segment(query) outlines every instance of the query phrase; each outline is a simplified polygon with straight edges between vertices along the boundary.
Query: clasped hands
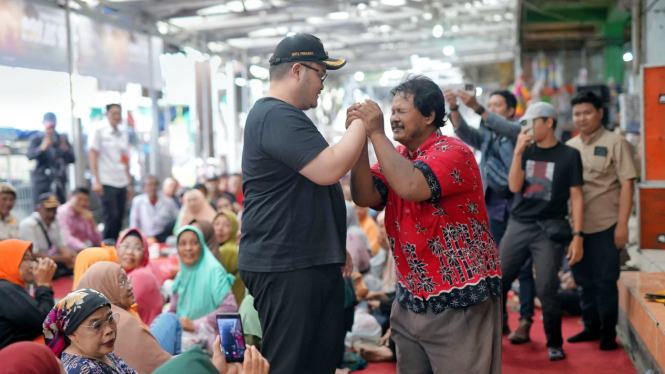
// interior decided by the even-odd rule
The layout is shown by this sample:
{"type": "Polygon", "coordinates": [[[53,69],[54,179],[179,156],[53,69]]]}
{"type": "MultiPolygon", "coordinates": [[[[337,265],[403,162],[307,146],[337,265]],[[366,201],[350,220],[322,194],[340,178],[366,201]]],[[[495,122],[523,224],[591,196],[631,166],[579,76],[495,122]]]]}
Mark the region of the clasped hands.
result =
{"type": "Polygon", "coordinates": [[[385,135],[384,124],[384,116],[379,105],[375,102],[367,99],[362,103],[356,103],[347,109],[347,117],[345,126],[348,129],[355,120],[361,120],[364,124],[367,135],[370,139],[373,135],[381,134],[385,135]]]}

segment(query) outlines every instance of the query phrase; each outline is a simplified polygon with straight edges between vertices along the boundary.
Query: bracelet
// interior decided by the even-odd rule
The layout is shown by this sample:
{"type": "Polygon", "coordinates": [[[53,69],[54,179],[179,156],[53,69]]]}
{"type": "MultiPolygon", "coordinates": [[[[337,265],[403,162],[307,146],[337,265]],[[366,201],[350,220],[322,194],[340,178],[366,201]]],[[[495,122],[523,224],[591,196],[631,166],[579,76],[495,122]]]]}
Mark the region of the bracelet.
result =
{"type": "Polygon", "coordinates": [[[485,108],[482,106],[481,105],[479,109],[475,111],[476,114],[481,115],[485,112],[485,108]]]}
{"type": "Polygon", "coordinates": [[[450,107],[450,111],[458,111],[459,107],[459,105],[455,107],[453,108],[454,107],[450,107]]]}

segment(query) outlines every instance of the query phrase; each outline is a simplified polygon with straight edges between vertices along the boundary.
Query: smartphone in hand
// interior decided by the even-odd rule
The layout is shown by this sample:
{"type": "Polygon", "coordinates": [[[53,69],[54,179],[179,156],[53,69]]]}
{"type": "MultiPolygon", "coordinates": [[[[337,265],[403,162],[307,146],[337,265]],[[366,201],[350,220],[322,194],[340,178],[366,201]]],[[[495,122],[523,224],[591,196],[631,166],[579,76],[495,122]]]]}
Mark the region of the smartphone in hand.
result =
{"type": "Polygon", "coordinates": [[[218,313],[216,316],[222,349],[227,362],[243,362],[246,348],[243,329],[240,315],[237,313],[218,313]]]}

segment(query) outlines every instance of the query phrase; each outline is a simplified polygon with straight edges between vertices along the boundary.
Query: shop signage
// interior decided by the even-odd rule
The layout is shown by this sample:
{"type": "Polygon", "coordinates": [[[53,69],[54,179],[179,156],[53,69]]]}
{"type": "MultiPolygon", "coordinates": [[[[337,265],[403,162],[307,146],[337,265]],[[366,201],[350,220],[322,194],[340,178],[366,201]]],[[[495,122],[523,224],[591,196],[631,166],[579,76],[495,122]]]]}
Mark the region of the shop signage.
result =
{"type": "Polygon", "coordinates": [[[67,39],[65,11],[55,8],[20,0],[0,0],[0,65],[55,71],[67,71],[67,39]]]}

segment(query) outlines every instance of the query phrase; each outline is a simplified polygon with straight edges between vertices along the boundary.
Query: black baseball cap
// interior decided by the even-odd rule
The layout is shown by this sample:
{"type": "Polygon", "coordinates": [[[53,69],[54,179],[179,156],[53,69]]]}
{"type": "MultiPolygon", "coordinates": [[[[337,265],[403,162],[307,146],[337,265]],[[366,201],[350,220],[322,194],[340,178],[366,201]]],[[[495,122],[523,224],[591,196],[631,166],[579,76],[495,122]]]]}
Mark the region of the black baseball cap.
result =
{"type": "Polygon", "coordinates": [[[328,53],[324,48],[321,40],[313,35],[307,34],[295,34],[284,39],[278,44],[273,55],[270,59],[270,66],[278,65],[283,63],[292,62],[311,61],[319,63],[327,67],[328,70],[336,70],[341,68],[345,65],[347,61],[343,59],[335,59],[329,58],[328,53]]]}

